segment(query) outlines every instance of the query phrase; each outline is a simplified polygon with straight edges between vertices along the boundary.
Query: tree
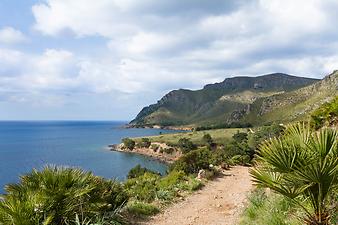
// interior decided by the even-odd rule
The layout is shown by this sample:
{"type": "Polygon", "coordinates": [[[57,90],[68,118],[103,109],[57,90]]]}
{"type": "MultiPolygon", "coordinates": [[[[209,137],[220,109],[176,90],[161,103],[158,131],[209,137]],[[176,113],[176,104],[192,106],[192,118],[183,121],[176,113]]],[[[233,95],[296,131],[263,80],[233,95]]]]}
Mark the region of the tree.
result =
{"type": "Polygon", "coordinates": [[[122,142],[127,149],[132,150],[134,149],[135,145],[135,141],[129,138],[124,138],[123,137],[122,142]]]}
{"type": "Polygon", "coordinates": [[[303,219],[307,224],[316,225],[325,225],[329,223],[331,212],[330,201],[334,201],[331,195],[336,195],[338,184],[338,133],[336,130],[327,128],[316,132],[311,130],[309,125],[301,123],[287,127],[283,136],[271,139],[262,144],[259,149],[255,167],[250,172],[255,182],[259,185],[270,189],[291,199],[303,208],[307,216],[303,219]],[[310,209],[304,206],[308,205],[310,209]]]}

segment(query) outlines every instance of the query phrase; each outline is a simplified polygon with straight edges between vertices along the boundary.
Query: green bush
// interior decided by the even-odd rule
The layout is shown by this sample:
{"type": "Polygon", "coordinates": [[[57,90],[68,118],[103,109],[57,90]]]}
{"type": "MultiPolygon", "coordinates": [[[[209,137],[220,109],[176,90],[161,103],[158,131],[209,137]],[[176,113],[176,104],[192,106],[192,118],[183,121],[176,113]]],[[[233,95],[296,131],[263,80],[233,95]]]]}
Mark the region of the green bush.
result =
{"type": "Polygon", "coordinates": [[[238,132],[234,134],[232,138],[237,142],[240,143],[244,141],[244,142],[248,140],[248,134],[244,132],[242,132],[236,131],[238,132]]]}
{"type": "Polygon", "coordinates": [[[157,193],[157,197],[158,199],[163,201],[168,202],[172,201],[177,195],[176,195],[177,193],[175,191],[171,190],[158,190],[157,193]]]}
{"type": "Polygon", "coordinates": [[[136,145],[138,145],[138,147],[143,148],[149,148],[151,146],[151,142],[149,138],[142,138],[140,142],[136,145]]]}
{"type": "Polygon", "coordinates": [[[147,172],[142,175],[135,178],[129,179],[125,182],[125,187],[131,199],[132,198],[141,201],[151,202],[152,201],[156,198],[157,186],[157,182],[160,178],[160,176],[152,173],[147,172]]]}
{"type": "Polygon", "coordinates": [[[6,186],[6,193],[0,201],[0,224],[65,224],[70,222],[76,218],[76,215],[82,215],[84,218],[93,219],[97,216],[102,216],[109,213],[113,214],[127,202],[128,198],[121,184],[115,181],[111,181],[95,176],[91,173],[77,169],[57,167],[47,167],[40,171],[34,170],[29,174],[22,176],[18,184],[11,184],[6,186]]]}
{"type": "Polygon", "coordinates": [[[247,155],[236,155],[234,156],[228,161],[230,165],[249,165],[251,161],[249,156],[247,155]]]}
{"type": "Polygon", "coordinates": [[[208,169],[210,164],[211,158],[211,151],[205,148],[201,148],[203,149],[194,150],[180,157],[176,162],[171,165],[171,170],[183,171],[188,174],[195,173],[196,173],[201,169],[208,169]]]}
{"type": "Polygon", "coordinates": [[[202,182],[194,178],[190,178],[189,182],[188,183],[188,188],[187,190],[191,191],[195,191],[200,189],[205,185],[202,182]]]}
{"type": "Polygon", "coordinates": [[[177,145],[178,145],[178,146],[184,154],[196,149],[197,148],[190,139],[186,138],[180,138],[177,145]]]}
{"type": "Polygon", "coordinates": [[[163,190],[167,190],[172,189],[176,185],[181,182],[185,180],[186,178],[186,176],[184,172],[182,171],[171,171],[168,175],[162,178],[158,183],[158,188],[163,190]]]}
{"type": "Polygon", "coordinates": [[[146,173],[151,173],[155,174],[160,175],[159,173],[152,171],[144,167],[140,167],[142,166],[139,164],[138,165],[131,169],[128,173],[127,178],[130,179],[138,177],[144,175],[146,173]]]}
{"type": "Polygon", "coordinates": [[[135,141],[129,138],[124,138],[123,137],[122,142],[127,149],[132,150],[134,149],[135,145],[135,141]]]}
{"type": "Polygon", "coordinates": [[[324,126],[328,126],[337,125],[338,123],[338,95],[335,99],[328,103],[323,104],[323,105],[312,113],[310,121],[312,126],[316,129],[318,129],[324,126]]]}
{"type": "Polygon", "coordinates": [[[170,147],[166,148],[165,147],[163,151],[167,154],[172,154],[174,152],[174,148],[170,147]]]}
{"type": "Polygon", "coordinates": [[[159,149],[159,145],[155,144],[151,144],[150,148],[155,152],[159,149]]]}
{"type": "Polygon", "coordinates": [[[214,142],[210,134],[206,133],[202,138],[202,142],[205,146],[209,146],[213,145],[214,142]]]}
{"type": "Polygon", "coordinates": [[[128,206],[128,211],[133,214],[139,216],[150,216],[156,214],[160,211],[157,207],[151,204],[143,202],[139,202],[137,201],[135,202],[131,202],[128,206]]]}

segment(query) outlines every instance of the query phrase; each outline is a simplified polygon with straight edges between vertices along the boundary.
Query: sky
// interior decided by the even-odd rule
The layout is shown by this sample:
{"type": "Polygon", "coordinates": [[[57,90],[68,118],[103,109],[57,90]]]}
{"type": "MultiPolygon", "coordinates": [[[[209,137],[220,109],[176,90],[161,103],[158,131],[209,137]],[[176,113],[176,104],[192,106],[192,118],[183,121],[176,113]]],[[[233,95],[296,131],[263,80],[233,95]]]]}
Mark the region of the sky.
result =
{"type": "Polygon", "coordinates": [[[202,88],[205,84],[219,82],[226,78],[241,75],[253,76],[276,72],[282,72],[306,77],[321,78],[338,68],[338,0],[332,0],[183,0],[37,0],[0,0],[0,120],[131,120],[144,106],[154,103],[170,90],[182,88],[197,89],[202,88]]]}

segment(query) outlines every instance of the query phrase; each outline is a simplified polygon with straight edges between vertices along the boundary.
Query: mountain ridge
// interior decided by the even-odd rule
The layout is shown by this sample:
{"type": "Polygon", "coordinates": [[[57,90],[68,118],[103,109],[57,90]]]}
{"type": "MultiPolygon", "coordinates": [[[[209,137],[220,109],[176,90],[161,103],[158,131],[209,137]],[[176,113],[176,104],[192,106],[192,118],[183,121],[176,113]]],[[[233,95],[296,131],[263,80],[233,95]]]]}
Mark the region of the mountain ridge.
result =
{"type": "MultiPolygon", "coordinates": [[[[279,108],[272,104],[273,107],[268,105],[269,101],[276,102],[283,102],[278,99],[284,99],[284,97],[292,104],[299,102],[299,98],[293,94],[289,94],[306,87],[311,86],[324,81],[326,77],[322,80],[291,75],[283,73],[272,73],[254,77],[242,76],[227,78],[222,82],[204,85],[203,89],[193,91],[186,89],[173,90],[165,95],[156,103],[143,108],[133,121],[130,122],[130,126],[189,126],[191,127],[221,124],[242,123],[255,123],[255,118],[259,121],[273,110],[272,108],[279,108]],[[275,101],[273,96],[280,96],[275,101]]],[[[338,74],[335,70],[333,74],[338,74]]],[[[266,121],[271,121],[274,119],[269,119],[266,121]]],[[[305,90],[302,92],[310,92],[305,90]]]]}

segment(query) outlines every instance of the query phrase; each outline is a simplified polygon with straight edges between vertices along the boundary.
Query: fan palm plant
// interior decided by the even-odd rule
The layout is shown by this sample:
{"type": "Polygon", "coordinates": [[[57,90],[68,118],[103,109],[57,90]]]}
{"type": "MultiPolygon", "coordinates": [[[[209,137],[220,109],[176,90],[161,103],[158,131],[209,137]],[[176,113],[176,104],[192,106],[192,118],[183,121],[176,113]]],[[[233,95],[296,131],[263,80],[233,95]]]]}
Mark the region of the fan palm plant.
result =
{"type": "Polygon", "coordinates": [[[71,221],[77,215],[90,218],[106,214],[106,213],[113,212],[126,202],[127,198],[122,186],[117,182],[104,180],[103,178],[95,176],[91,173],[83,171],[79,169],[58,167],[47,167],[41,171],[33,170],[32,173],[22,176],[19,184],[11,184],[6,186],[6,193],[0,201],[0,224],[12,225],[51,224],[64,224],[68,221],[71,221]]]}
{"type": "Polygon", "coordinates": [[[338,208],[329,202],[337,198],[338,176],[338,133],[335,129],[326,128],[313,132],[308,124],[298,123],[287,128],[283,136],[265,141],[260,147],[256,159],[255,166],[250,172],[254,181],[259,185],[270,189],[291,199],[301,206],[306,214],[304,220],[307,224],[316,225],[324,225],[329,224],[330,217],[338,208]]]}

